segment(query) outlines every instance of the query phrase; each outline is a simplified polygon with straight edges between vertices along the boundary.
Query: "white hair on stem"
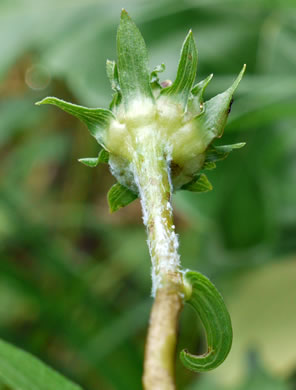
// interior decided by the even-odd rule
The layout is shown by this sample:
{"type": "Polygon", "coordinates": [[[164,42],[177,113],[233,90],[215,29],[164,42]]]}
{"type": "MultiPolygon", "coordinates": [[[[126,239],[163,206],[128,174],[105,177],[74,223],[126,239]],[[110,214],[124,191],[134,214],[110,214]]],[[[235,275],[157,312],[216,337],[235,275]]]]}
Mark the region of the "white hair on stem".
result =
{"type": "Polygon", "coordinates": [[[148,245],[152,263],[152,295],[155,296],[157,289],[161,287],[164,279],[167,274],[179,271],[180,263],[180,257],[178,253],[178,237],[174,230],[175,226],[173,225],[171,199],[172,188],[169,165],[171,160],[169,150],[171,149],[161,141],[161,135],[152,128],[145,128],[145,132],[141,134],[141,144],[134,153],[132,165],[134,174],[134,179],[137,185],[141,201],[144,225],[146,225],[148,237],[148,245]]]}

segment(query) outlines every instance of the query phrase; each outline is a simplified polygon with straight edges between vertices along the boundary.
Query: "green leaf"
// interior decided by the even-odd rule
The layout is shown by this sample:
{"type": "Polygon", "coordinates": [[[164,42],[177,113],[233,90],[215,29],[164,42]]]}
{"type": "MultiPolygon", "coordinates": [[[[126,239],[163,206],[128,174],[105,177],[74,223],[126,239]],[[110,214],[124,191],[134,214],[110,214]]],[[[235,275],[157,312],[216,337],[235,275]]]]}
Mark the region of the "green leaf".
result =
{"type": "Polygon", "coordinates": [[[136,199],[138,195],[119,183],[117,183],[112,186],[107,195],[108,202],[109,206],[111,212],[114,212],[121,208],[126,206],[136,199]]]}
{"type": "Polygon", "coordinates": [[[108,163],[109,159],[109,152],[104,149],[102,149],[99,154],[98,157],[92,158],[84,158],[78,159],[78,161],[87,166],[92,168],[97,166],[100,163],[108,163]]]}
{"type": "Polygon", "coordinates": [[[14,389],[21,390],[81,390],[81,387],[73,383],[52,369],[30,354],[5,342],[0,339],[0,382],[14,389]]]}
{"type": "Polygon", "coordinates": [[[112,112],[106,109],[96,108],[88,108],[67,102],[57,98],[53,97],[48,97],[34,104],[38,105],[47,104],[51,104],[56,106],[60,108],[66,112],[76,117],[86,124],[92,136],[94,136],[99,144],[104,145],[105,131],[109,124],[112,119],[115,118],[112,112]]]}
{"type": "Polygon", "coordinates": [[[198,123],[199,127],[204,129],[206,142],[209,144],[214,138],[222,136],[231,107],[233,94],[242,78],[246,68],[245,64],[237,78],[232,85],[232,86],[222,93],[217,95],[208,101],[204,102],[204,110],[202,114],[197,116],[195,119],[198,123]]]}
{"type": "Polygon", "coordinates": [[[103,148],[99,153],[98,158],[98,163],[108,163],[109,161],[109,152],[103,148]]]}
{"type": "Polygon", "coordinates": [[[226,158],[232,150],[239,149],[245,146],[246,143],[242,142],[230,145],[213,146],[209,147],[206,151],[206,156],[205,163],[213,162],[222,160],[226,158]]]}
{"type": "Polygon", "coordinates": [[[123,98],[124,104],[127,110],[130,103],[136,99],[146,98],[154,100],[150,83],[150,78],[148,68],[148,54],[144,40],[140,32],[126,11],[123,8],[121,15],[121,19],[117,34],[117,45],[118,67],[119,82],[123,98]]]}
{"type": "Polygon", "coordinates": [[[247,144],[244,142],[240,142],[242,143],[239,143],[228,145],[215,146],[214,148],[219,152],[223,153],[227,153],[228,154],[232,151],[236,149],[239,149],[245,146],[247,144]]]}
{"type": "Polygon", "coordinates": [[[213,189],[213,188],[206,175],[205,174],[201,174],[197,176],[192,180],[192,181],[186,184],[181,187],[182,190],[187,190],[193,192],[207,192],[213,189]]]}
{"type": "Polygon", "coordinates": [[[98,157],[94,158],[84,158],[78,159],[78,161],[85,165],[89,167],[93,167],[92,168],[97,166],[98,164],[98,157]]]}
{"type": "Polygon", "coordinates": [[[216,166],[215,162],[211,161],[205,161],[204,166],[203,164],[202,169],[207,170],[212,170],[216,168],[216,166]]]}
{"type": "Polygon", "coordinates": [[[180,354],[180,358],[185,367],[193,371],[199,372],[211,370],[219,366],[226,358],[231,348],[232,342],[232,326],[230,316],[220,293],[207,277],[198,272],[188,271],[184,274],[186,292],[188,296],[186,302],[190,304],[199,316],[204,326],[206,332],[208,348],[206,353],[202,355],[194,355],[183,349],[180,354]]]}
{"type": "Polygon", "coordinates": [[[182,104],[184,108],[186,107],[189,94],[193,84],[196,76],[197,64],[197,51],[193,36],[192,31],[190,30],[183,44],[180,57],[176,78],[172,85],[166,88],[161,91],[161,95],[169,96],[173,97],[182,104]]]}

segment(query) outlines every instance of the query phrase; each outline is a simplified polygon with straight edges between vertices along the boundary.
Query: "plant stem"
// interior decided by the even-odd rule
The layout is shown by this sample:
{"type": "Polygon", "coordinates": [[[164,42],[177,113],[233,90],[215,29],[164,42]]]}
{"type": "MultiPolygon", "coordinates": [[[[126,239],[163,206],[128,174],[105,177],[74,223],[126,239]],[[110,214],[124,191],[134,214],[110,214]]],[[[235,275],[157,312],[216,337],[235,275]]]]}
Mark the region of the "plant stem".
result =
{"type": "Polygon", "coordinates": [[[168,152],[159,138],[153,133],[148,132],[146,142],[142,140],[138,145],[133,161],[134,174],[141,198],[144,222],[147,228],[148,242],[152,263],[152,293],[155,298],[151,314],[145,353],[143,382],[145,390],[175,390],[175,351],[177,338],[178,316],[183,304],[182,291],[182,275],[180,271],[180,259],[177,251],[178,247],[178,239],[174,230],[171,200],[172,187],[170,177],[168,152]]]}

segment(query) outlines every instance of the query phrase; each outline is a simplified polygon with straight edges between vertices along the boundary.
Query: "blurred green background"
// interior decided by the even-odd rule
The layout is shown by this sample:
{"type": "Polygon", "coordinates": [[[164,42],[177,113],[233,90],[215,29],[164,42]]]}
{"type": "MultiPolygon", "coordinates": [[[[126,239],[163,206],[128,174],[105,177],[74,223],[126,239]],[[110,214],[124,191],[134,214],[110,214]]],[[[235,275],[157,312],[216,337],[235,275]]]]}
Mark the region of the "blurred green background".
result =
{"type": "MultiPolygon", "coordinates": [[[[84,126],[77,120],[53,107],[36,107],[33,103],[48,95],[94,107],[107,107],[112,95],[105,72],[105,59],[116,59],[115,38],[121,7],[126,8],[144,35],[149,50],[151,68],[162,62],[168,67],[162,79],[174,78],[181,46],[188,29],[193,29],[199,52],[198,81],[213,72],[214,77],[207,90],[207,98],[226,89],[246,62],[248,71],[238,89],[222,143],[247,142],[245,148],[233,153],[208,175],[215,189],[207,194],[178,193],[174,196],[176,225],[179,236],[183,267],[202,271],[213,280],[224,296],[233,320],[234,338],[233,348],[226,362],[214,372],[201,375],[191,374],[177,362],[177,379],[180,390],[287,390],[296,389],[296,55],[296,1],[222,0],[130,0],[109,2],[101,0],[0,0],[0,337],[31,352],[81,385],[86,390],[140,390],[145,335],[151,303],[150,261],[138,201],[112,215],[108,211],[106,193],[115,181],[106,166],[90,169],[78,163],[77,158],[97,156],[99,148],[84,126]]],[[[205,343],[201,325],[190,309],[186,307],[181,318],[179,349],[187,347],[193,352],[204,351],[205,343]]]]}

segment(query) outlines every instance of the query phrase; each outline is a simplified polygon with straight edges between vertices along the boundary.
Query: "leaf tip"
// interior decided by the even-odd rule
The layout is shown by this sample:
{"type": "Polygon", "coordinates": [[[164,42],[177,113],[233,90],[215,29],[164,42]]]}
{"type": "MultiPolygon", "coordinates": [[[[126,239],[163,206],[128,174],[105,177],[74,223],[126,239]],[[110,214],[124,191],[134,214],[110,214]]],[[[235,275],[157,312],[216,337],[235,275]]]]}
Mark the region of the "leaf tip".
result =
{"type": "Polygon", "coordinates": [[[49,96],[45,98],[40,101],[36,102],[35,105],[39,106],[45,104],[55,104],[55,106],[58,101],[65,102],[61,100],[51,96],[49,96]]]}
{"type": "Polygon", "coordinates": [[[85,164],[85,159],[84,158],[81,158],[77,159],[78,162],[83,164],[84,166],[85,164]]]}
{"type": "Polygon", "coordinates": [[[41,106],[39,105],[46,104],[47,103],[47,99],[49,98],[45,98],[37,102],[35,102],[36,107],[37,106],[41,106]]]}
{"type": "Polygon", "coordinates": [[[194,40],[194,38],[192,29],[190,29],[187,34],[185,39],[184,43],[186,42],[190,42],[195,43],[194,40]]]}
{"type": "Polygon", "coordinates": [[[242,78],[246,70],[247,65],[245,64],[244,64],[240,73],[238,77],[241,77],[242,78]]]}
{"type": "Polygon", "coordinates": [[[233,92],[235,91],[243,77],[246,69],[246,64],[244,64],[239,74],[234,82],[230,88],[232,91],[233,92]]]}
{"type": "Polygon", "coordinates": [[[128,18],[129,18],[129,14],[128,13],[125,9],[126,8],[122,8],[121,13],[121,19],[128,18]]]}
{"type": "Polygon", "coordinates": [[[78,163],[79,162],[83,164],[88,167],[93,168],[94,168],[98,165],[99,161],[98,157],[96,158],[82,158],[78,159],[78,163]]]}

